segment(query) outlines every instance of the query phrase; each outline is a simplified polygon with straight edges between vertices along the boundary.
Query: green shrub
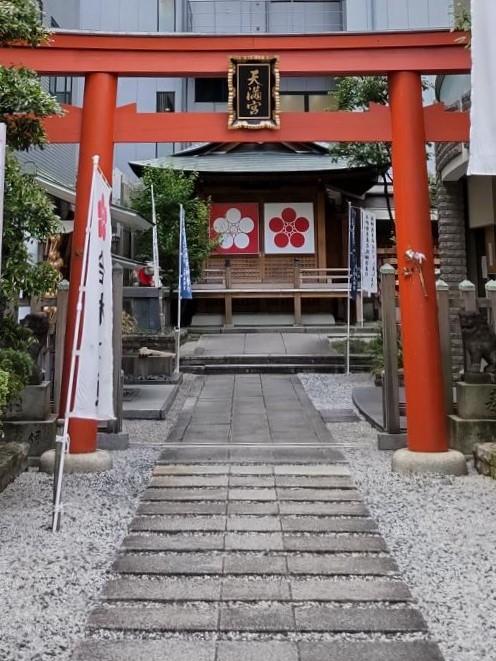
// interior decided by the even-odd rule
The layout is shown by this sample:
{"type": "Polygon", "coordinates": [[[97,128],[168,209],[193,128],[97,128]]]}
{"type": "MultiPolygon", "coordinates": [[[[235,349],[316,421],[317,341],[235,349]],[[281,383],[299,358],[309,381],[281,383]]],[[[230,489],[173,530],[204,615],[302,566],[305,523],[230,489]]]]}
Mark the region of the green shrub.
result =
{"type": "Polygon", "coordinates": [[[27,352],[9,348],[4,348],[0,350],[0,372],[7,373],[6,390],[6,403],[8,403],[17,397],[26,385],[29,383],[33,368],[33,360],[27,352]]]}

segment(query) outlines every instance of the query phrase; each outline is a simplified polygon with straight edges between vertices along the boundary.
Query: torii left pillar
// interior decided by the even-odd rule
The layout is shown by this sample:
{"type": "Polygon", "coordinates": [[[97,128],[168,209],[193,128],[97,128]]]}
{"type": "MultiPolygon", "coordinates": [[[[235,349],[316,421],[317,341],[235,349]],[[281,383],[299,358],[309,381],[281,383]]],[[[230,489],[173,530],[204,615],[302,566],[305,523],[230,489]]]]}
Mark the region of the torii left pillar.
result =
{"type": "MultiPolygon", "coordinates": [[[[72,240],[70,282],[61,395],[59,414],[61,418],[68,408],[69,396],[68,389],[71,358],[75,340],[75,326],[77,302],[83,267],[83,254],[88,215],[93,167],[92,156],[100,155],[100,167],[108,181],[112,181],[114,143],[113,139],[114,123],[117,95],[117,76],[105,73],[93,73],[86,76],[85,82],[76,195],[76,203],[74,229],[72,240]]],[[[96,453],[97,445],[97,421],[74,418],[69,422],[70,454],[96,453]]],[[[76,361],[76,375],[78,365],[76,361]]]]}

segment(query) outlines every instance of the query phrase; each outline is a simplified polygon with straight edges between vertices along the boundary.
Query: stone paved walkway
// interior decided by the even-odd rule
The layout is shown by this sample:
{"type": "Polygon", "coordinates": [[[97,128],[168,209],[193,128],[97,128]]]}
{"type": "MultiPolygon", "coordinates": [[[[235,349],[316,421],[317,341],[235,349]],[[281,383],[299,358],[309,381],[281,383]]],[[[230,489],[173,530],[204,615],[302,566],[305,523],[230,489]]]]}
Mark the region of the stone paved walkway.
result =
{"type": "Polygon", "coordinates": [[[363,661],[443,661],[437,646],[431,642],[424,622],[355,486],[343,457],[295,376],[214,376],[198,379],[154,472],[114,567],[115,574],[104,589],[100,605],[89,615],[87,640],[80,645],[72,659],[79,661],[363,661]]]}

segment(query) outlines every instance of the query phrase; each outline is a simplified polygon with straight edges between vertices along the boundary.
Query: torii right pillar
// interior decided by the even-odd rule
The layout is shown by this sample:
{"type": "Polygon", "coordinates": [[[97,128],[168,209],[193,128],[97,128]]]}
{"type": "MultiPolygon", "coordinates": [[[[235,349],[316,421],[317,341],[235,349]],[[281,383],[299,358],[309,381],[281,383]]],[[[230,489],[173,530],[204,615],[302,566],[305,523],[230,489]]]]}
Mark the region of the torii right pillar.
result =
{"type": "Polygon", "coordinates": [[[392,148],[399,289],[407,413],[408,449],[399,450],[393,455],[392,470],[398,472],[427,472],[464,475],[467,471],[464,455],[449,448],[447,419],[445,404],[436,296],[425,134],[421,76],[417,72],[402,71],[389,74],[389,85],[393,144],[392,148]]]}

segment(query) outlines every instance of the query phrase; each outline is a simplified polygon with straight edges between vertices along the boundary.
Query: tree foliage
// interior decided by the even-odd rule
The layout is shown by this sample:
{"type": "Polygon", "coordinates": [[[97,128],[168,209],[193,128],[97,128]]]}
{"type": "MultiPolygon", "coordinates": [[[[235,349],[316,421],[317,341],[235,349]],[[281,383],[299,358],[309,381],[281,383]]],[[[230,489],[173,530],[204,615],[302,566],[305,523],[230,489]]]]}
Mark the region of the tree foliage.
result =
{"type": "MultiPolygon", "coordinates": [[[[179,205],[183,204],[185,211],[187,240],[191,274],[192,280],[200,275],[204,262],[215,246],[215,242],[210,239],[208,226],[209,210],[209,203],[196,195],[197,174],[178,171],[171,169],[146,168],[141,183],[132,196],[133,207],[146,218],[152,220],[151,186],[153,185],[156,205],[158,240],[159,244],[159,255],[163,285],[171,289],[177,286],[178,272],[179,216],[179,205]]],[[[146,232],[140,237],[138,251],[143,259],[150,259],[152,252],[152,239],[151,230],[146,232]]]]}
{"type": "MultiPolygon", "coordinates": [[[[0,279],[0,370],[2,382],[0,400],[13,398],[29,380],[32,370],[32,361],[27,351],[30,341],[29,334],[17,324],[13,312],[21,292],[26,296],[39,295],[53,288],[58,278],[58,273],[47,263],[35,263],[30,260],[27,244],[30,240],[43,241],[58,230],[58,220],[51,202],[45,193],[36,183],[34,177],[23,173],[15,157],[14,150],[27,150],[32,147],[41,147],[47,142],[42,119],[62,112],[56,100],[44,90],[36,73],[25,69],[0,67],[0,121],[7,125],[7,149],[5,177],[4,219],[2,250],[2,271],[0,279]]],[[[35,48],[48,38],[48,33],[42,25],[40,7],[35,0],[0,0],[0,46],[6,47],[15,43],[21,43],[35,48]]]]}
{"type": "Polygon", "coordinates": [[[49,33],[42,24],[40,4],[34,0],[0,0],[0,44],[5,45],[20,42],[34,47],[39,45],[48,39],[49,33]]]}
{"type": "MultiPolygon", "coordinates": [[[[339,110],[352,111],[367,111],[371,102],[387,106],[388,100],[388,85],[387,78],[383,76],[354,76],[339,79],[333,93],[339,110]]],[[[353,167],[376,166],[381,174],[385,173],[391,168],[391,147],[389,143],[340,143],[331,147],[330,153],[337,159],[344,159],[353,167]]]]}

